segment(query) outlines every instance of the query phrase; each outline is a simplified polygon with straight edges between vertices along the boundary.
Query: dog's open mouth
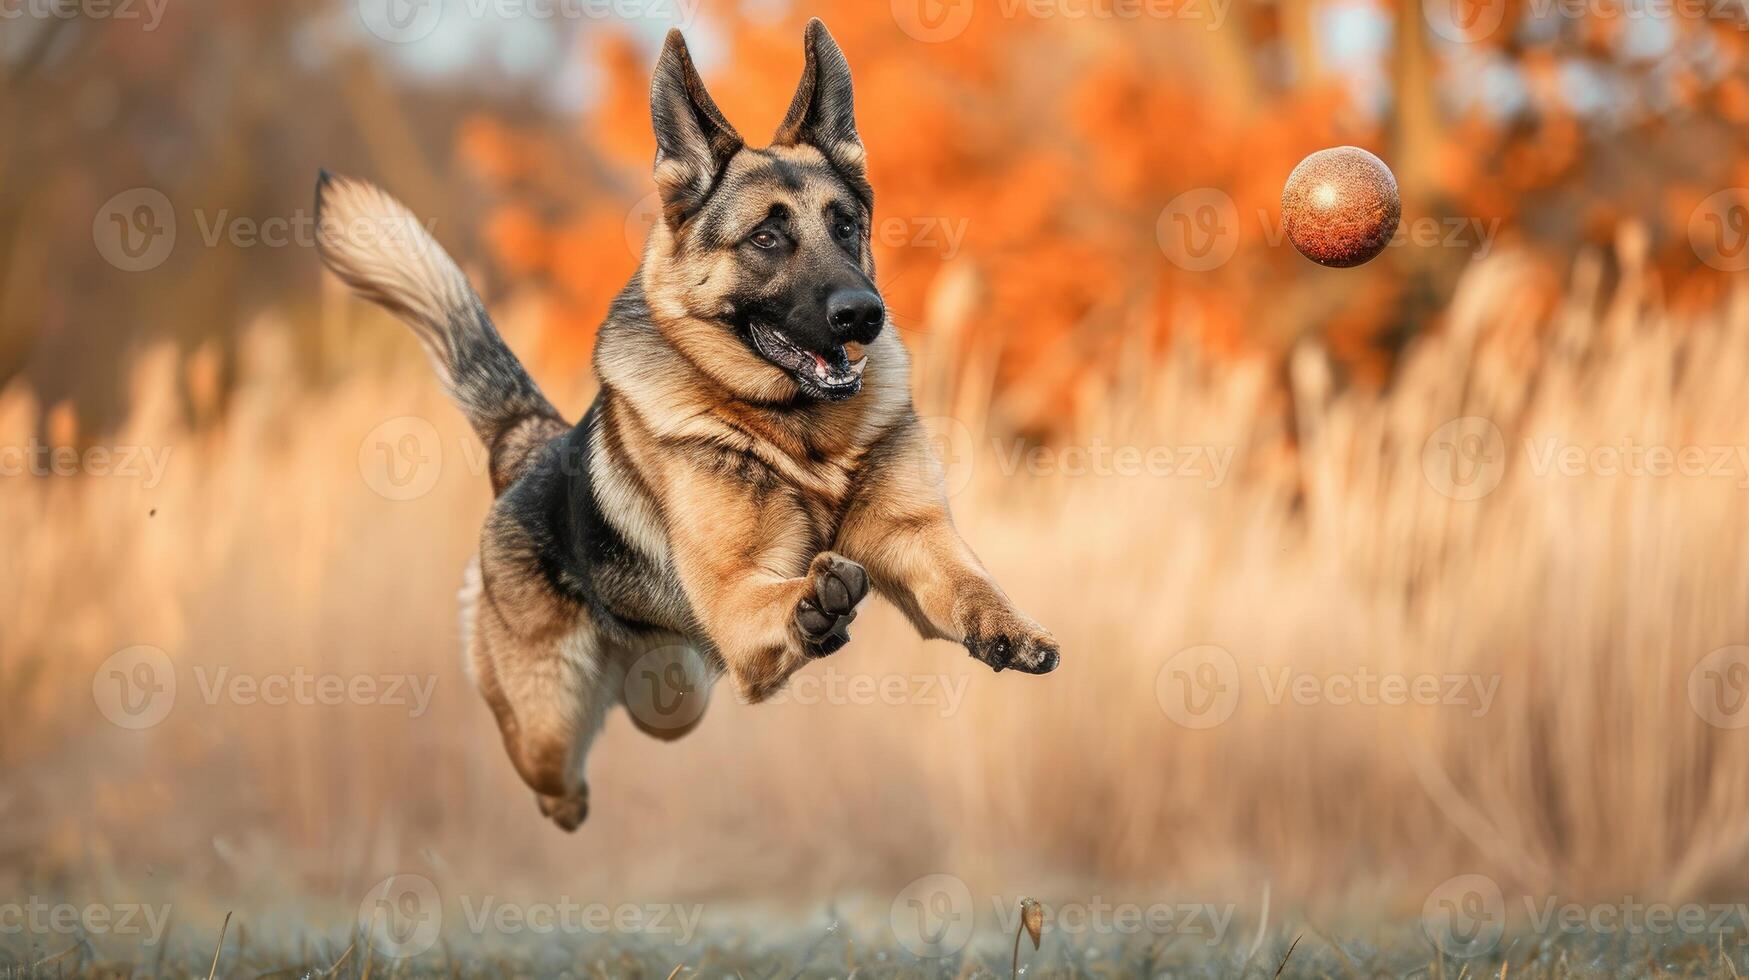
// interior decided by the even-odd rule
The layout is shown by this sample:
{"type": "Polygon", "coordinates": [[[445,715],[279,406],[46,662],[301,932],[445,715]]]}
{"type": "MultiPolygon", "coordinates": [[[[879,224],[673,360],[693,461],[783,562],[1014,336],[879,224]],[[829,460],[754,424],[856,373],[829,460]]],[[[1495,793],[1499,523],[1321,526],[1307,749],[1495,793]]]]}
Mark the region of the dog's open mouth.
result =
{"type": "Polygon", "coordinates": [[[748,326],[754,347],[765,359],[791,373],[806,394],[828,400],[839,400],[851,397],[859,391],[867,359],[866,354],[852,361],[842,344],[824,352],[812,352],[798,345],[777,329],[755,322],[748,326]]]}

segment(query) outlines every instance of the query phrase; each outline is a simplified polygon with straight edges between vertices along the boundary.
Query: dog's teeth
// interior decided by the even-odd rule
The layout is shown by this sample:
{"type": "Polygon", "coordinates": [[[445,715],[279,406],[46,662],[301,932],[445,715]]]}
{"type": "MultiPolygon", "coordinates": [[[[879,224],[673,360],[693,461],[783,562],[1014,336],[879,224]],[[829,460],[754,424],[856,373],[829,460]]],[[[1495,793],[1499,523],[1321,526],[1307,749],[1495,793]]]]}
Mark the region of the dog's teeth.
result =
{"type": "Polygon", "coordinates": [[[867,358],[863,357],[850,364],[850,373],[856,376],[860,377],[863,373],[867,363],[867,358]]]}

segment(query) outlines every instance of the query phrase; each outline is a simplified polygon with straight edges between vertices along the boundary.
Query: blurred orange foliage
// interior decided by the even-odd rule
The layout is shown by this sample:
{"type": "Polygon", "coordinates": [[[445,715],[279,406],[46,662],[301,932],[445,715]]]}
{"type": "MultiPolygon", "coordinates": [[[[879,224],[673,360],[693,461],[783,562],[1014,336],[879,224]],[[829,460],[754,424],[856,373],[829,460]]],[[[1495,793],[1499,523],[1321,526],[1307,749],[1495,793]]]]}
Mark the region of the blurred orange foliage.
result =
{"type": "MultiPolygon", "coordinates": [[[[1471,257],[1501,246],[1543,255],[1551,303],[1575,248],[1610,243],[1623,221],[1650,226],[1678,295],[1714,294],[1685,284],[1698,267],[1684,240],[1689,213],[1725,173],[1666,183],[1671,168],[1619,160],[1634,135],[1679,125],[1646,109],[1611,132],[1570,104],[1576,53],[1594,57],[1623,45],[1622,25],[1602,16],[1562,25],[1571,36],[1520,48],[1511,29],[1455,54],[1424,37],[1378,80],[1388,107],[1370,112],[1344,72],[1293,62],[1316,42],[1293,34],[1305,4],[1238,11],[1220,33],[1181,23],[1090,24],[1065,18],[980,15],[950,44],[921,43],[896,27],[889,5],[834,2],[819,11],[850,56],[877,198],[875,241],[881,285],[902,331],[921,333],[930,289],[950,263],[975,269],[983,302],[955,357],[975,353],[994,362],[997,391],[1028,390],[1002,422],[1046,435],[1079,393],[1111,380],[1126,357],[1155,357],[1179,333],[1226,356],[1279,358],[1303,335],[1326,342],[1352,381],[1383,383],[1405,341],[1436,323],[1443,297],[1471,257]],[[1374,147],[1399,170],[1407,225],[1443,247],[1394,248],[1363,270],[1332,272],[1308,266],[1280,238],[1279,197],[1282,178],[1306,152],[1339,142],[1374,147]],[[1211,270],[1178,268],[1156,238],[1162,210],[1179,194],[1207,187],[1229,195],[1239,222],[1234,258],[1211,270]],[[1442,83],[1499,56],[1511,62],[1525,115],[1504,121],[1482,104],[1454,105],[1442,83]]],[[[486,238],[506,275],[545,283],[547,354],[582,364],[609,299],[633,272],[643,226],[626,205],[649,192],[648,46],[608,32],[582,41],[603,82],[577,131],[562,134],[478,118],[460,129],[461,157],[495,203],[486,238]],[[580,144],[591,172],[552,164],[580,144]]],[[[705,67],[712,93],[751,144],[758,144],[787,103],[800,63],[799,19],[711,22],[723,54],[705,67]]],[[[1724,120],[1749,116],[1749,90],[1741,78],[1677,72],[1664,95],[1713,103],[1724,120]]],[[[1419,4],[1375,11],[1419,29],[1419,4]]],[[[1702,22],[1681,29],[1711,37],[1727,31],[1702,22]]]]}
{"type": "MultiPolygon", "coordinates": [[[[881,283],[900,328],[916,340],[931,332],[930,298],[948,268],[976,287],[975,317],[934,355],[989,373],[996,424],[1048,436],[1087,396],[1180,341],[1281,366],[1295,344],[1312,338],[1338,354],[1338,383],[1385,383],[1413,339],[1439,328],[1458,277],[1474,258],[1509,248],[1536,267],[1550,304],[1582,252],[1601,255],[1606,280],[1620,275],[1611,246],[1624,226],[1638,228],[1661,296],[1690,310],[1718,301],[1722,278],[1691,239],[1696,214],[1723,188],[1749,187],[1749,39],[1731,5],[1647,6],[1515,0],[1481,6],[1502,21],[1482,36],[1454,38],[1437,11],[1474,0],[1283,0],[1267,4],[1181,3],[1170,16],[1101,16],[1110,5],[1069,0],[993,0],[973,4],[963,32],[926,41],[893,4],[826,0],[808,5],[704,4],[688,26],[713,96],[754,144],[774,128],[800,75],[802,18],[823,16],[850,58],[877,197],[875,244],[881,283]],[[1284,177],[1307,152],[1344,142],[1369,148],[1393,167],[1404,195],[1402,243],[1359,270],[1322,270],[1299,257],[1280,235],[1279,196],[1284,177]],[[1189,269],[1166,246],[1175,201],[1225,199],[1229,258],[1189,269]]],[[[199,233],[217,217],[259,221],[307,210],[309,177],[319,165],[371,176],[444,225],[439,236],[470,261],[485,256],[485,291],[538,298],[545,325],[533,357],[544,371],[583,371],[608,302],[635,270],[650,215],[648,84],[656,37],[652,22],[553,18],[535,24],[545,69],[507,73],[487,19],[468,25],[481,47],[442,71],[409,70],[401,57],[456,44],[387,45],[356,24],[354,4],[192,0],[150,33],[123,21],[18,21],[0,117],[14,138],[0,152],[0,262],[0,381],[24,373],[45,399],[73,398],[83,412],[118,417],[118,380],[137,341],[218,342],[223,388],[234,380],[234,325],[262,309],[309,303],[315,261],[302,249],[244,253],[199,233]],[[92,248],[91,220],[118,191],[161,189],[183,221],[183,244],[150,275],[120,274],[92,248]],[[200,29],[223,24],[224,44],[203,44],[200,29]]],[[[314,366],[339,352],[314,340],[299,352],[314,366]]]]}

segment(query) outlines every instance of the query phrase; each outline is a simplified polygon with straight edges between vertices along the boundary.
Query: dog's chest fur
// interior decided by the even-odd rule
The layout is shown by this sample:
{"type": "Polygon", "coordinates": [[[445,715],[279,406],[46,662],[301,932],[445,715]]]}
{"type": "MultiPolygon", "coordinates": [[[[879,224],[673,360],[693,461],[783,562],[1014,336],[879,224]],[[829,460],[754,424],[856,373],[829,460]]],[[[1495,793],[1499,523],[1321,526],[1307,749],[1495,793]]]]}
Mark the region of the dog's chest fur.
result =
{"type": "Polygon", "coordinates": [[[589,411],[573,430],[554,442],[542,463],[516,491],[532,537],[541,542],[541,568],[558,591],[586,608],[601,627],[630,635],[655,630],[692,634],[695,618],[673,568],[671,529],[685,509],[693,519],[711,519],[712,508],[735,509],[744,501],[755,501],[771,535],[796,539],[798,568],[772,571],[801,575],[810,555],[830,548],[863,465],[884,432],[910,412],[903,346],[894,337],[878,341],[864,392],[847,402],[760,405],[729,398],[636,322],[603,331],[596,364],[604,386],[589,411]]]}

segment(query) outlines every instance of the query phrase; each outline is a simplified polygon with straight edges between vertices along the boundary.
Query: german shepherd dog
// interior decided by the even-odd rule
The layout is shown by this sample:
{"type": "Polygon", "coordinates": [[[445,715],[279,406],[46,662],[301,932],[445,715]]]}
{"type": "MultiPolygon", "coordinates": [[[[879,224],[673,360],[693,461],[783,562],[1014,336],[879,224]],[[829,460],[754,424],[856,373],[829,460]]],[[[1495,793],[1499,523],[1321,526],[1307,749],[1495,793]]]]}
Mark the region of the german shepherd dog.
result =
{"type": "Polygon", "coordinates": [[[926,638],[952,639],[992,668],[1045,674],[1060,661],[1056,640],[1012,604],[954,530],[936,462],[910,401],[907,353],[888,321],[870,252],[873,206],[845,56],[817,18],[806,27],[804,75],[770,147],[748,148],[707,93],[679,31],[669,32],[654,71],[655,181],[662,206],[637,272],[608,310],[592,360],[600,391],[580,423],[566,423],[501,339],[462,272],[402,206],[370,183],[322,174],[317,193],[319,246],[324,261],[345,283],[410,324],[486,448],[495,498],[463,590],[466,659],[519,775],[537,793],[541,812],[569,832],[589,810],[583,757],[612,705],[625,702],[629,666],[656,646],[678,646],[693,658],[707,685],[725,673],[745,701],[765,700],[810,661],[843,648],[859,605],[871,588],[897,604],[926,638]],[[357,229],[392,226],[405,235],[359,235],[357,229]]]}

